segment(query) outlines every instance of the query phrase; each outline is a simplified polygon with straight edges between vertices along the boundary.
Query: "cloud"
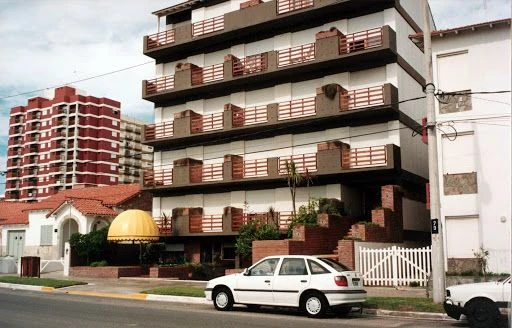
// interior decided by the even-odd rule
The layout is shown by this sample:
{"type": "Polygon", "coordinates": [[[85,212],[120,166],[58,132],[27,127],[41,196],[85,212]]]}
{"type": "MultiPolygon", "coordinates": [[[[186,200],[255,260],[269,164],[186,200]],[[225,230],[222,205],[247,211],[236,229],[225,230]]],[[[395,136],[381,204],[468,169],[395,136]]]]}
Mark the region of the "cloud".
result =
{"type": "Polygon", "coordinates": [[[436,26],[437,29],[444,29],[468,25],[495,20],[509,18],[511,17],[511,4],[510,0],[430,0],[429,2],[436,26]]]}

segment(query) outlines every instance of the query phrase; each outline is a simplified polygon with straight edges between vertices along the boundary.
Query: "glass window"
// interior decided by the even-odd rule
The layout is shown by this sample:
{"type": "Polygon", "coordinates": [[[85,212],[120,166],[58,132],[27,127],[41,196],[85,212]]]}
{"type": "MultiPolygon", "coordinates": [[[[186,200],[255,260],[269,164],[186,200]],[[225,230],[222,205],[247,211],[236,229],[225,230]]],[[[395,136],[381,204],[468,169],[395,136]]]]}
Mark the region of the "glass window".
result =
{"type": "Polygon", "coordinates": [[[295,258],[287,258],[285,259],[284,259],[280,269],[279,275],[306,275],[308,274],[304,260],[305,259],[295,258]]]}
{"type": "Polygon", "coordinates": [[[253,267],[250,270],[250,275],[253,276],[272,276],[274,273],[277,264],[279,260],[278,258],[271,258],[257,264],[253,267]]]}
{"type": "Polygon", "coordinates": [[[45,246],[52,245],[53,227],[53,225],[42,225],[41,228],[41,233],[40,244],[41,246],[45,246]]]}
{"type": "Polygon", "coordinates": [[[311,272],[311,274],[322,274],[329,273],[329,271],[320,264],[315,261],[311,260],[308,260],[308,265],[311,272]]]}
{"type": "Polygon", "coordinates": [[[335,270],[339,272],[347,271],[351,271],[349,268],[340,263],[330,259],[324,258],[319,258],[319,260],[331,267],[335,270]]]}

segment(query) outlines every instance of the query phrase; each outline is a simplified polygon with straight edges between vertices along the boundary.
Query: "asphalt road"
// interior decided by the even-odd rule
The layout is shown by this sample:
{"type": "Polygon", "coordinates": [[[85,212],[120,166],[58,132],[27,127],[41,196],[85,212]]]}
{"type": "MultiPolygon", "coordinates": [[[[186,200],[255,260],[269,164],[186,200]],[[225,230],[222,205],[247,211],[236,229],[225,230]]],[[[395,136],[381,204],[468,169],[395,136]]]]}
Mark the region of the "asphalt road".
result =
{"type": "Polygon", "coordinates": [[[351,328],[365,327],[394,328],[413,327],[417,328],[432,327],[466,327],[466,324],[454,321],[439,321],[384,317],[361,316],[357,314],[352,314],[344,319],[332,315],[322,319],[310,319],[293,310],[283,310],[266,308],[258,311],[250,311],[243,306],[237,307],[231,312],[218,312],[210,305],[197,305],[142,301],[80,296],[55,293],[47,293],[18,290],[0,289],[0,327],[5,328],[85,327],[167,327],[177,327],[181,328],[202,327],[229,328],[233,327],[254,328],[269,328],[274,327],[285,328],[338,327],[351,328]]]}

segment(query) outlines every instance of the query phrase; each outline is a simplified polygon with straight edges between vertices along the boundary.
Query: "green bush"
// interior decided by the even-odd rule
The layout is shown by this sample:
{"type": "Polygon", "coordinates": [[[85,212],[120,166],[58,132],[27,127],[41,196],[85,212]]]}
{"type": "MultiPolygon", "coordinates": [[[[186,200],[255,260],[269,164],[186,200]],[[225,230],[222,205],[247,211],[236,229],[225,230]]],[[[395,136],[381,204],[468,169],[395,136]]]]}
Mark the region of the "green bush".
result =
{"type": "Polygon", "coordinates": [[[298,211],[296,215],[292,220],[288,227],[288,238],[291,238],[293,234],[293,228],[298,225],[312,226],[316,226],[317,224],[318,206],[318,202],[314,200],[310,200],[307,205],[300,206],[298,211]]]}
{"type": "Polygon", "coordinates": [[[251,221],[246,224],[241,226],[235,245],[235,252],[243,258],[246,258],[252,254],[252,242],[255,240],[274,240],[279,239],[279,232],[277,227],[273,224],[267,224],[261,223],[257,221],[251,221]]]}
{"type": "Polygon", "coordinates": [[[88,265],[90,264],[91,260],[96,260],[101,259],[104,255],[105,250],[107,245],[107,239],[108,231],[109,227],[108,226],[99,230],[91,231],[90,233],[86,234],[75,233],[70,236],[70,245],[78,256],[85,257],[88,265]]]}
{"type": "Polygon", "coordinates": [[[101,267],[108,266],[108,262],[104,260],[100,261],[91,262],[90,266],[93,267],[101,267]]]}

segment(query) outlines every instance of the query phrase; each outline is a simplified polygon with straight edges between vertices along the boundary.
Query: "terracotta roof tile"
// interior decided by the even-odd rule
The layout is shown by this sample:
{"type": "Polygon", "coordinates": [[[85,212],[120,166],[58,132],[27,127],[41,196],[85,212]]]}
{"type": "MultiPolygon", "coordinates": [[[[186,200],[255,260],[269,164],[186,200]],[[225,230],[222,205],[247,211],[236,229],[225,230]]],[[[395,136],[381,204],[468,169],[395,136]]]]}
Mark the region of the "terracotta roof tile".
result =
{"type": "Polygon", "coordinates": [[[3,201],[0,201],[0,225],[21,224],[28,224],[28,212],[23,211],[32,204],[29,203],[21,202],[3,201]]]}
{"type": "Polygon", "coordinates": [[[111,208],[104,206],[101,201],[97,200],[81,199],[73,199],[73,206],[80,211],[83,215],[96,215],[113,216],[117,216],[118,213],[111,208]]]}

